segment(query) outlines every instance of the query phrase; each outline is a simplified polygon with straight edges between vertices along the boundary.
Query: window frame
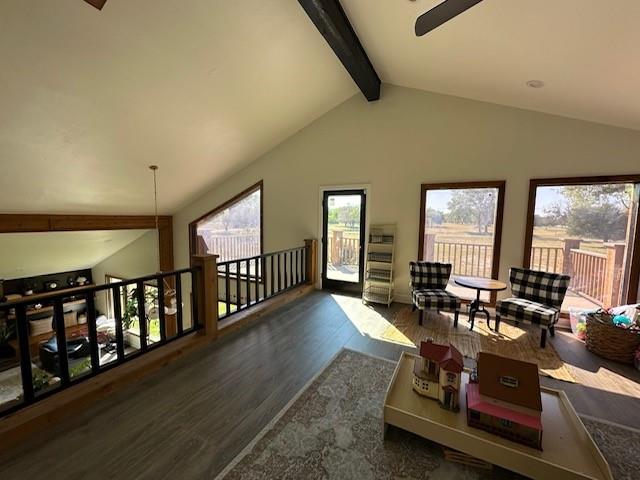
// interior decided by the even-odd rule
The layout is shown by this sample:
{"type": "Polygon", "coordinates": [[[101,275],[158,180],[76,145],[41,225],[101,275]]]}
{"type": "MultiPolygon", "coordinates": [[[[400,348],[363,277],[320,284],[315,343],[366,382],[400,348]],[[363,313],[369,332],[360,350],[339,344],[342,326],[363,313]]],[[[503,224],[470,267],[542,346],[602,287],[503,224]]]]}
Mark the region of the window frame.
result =
{"type": "Polygon", "coordinates": [[[244,199],[257,191],[260,191],[260,225],[259,246],[260,256],[264,255],[264,182],[261,180],[250,186],[230,199],[192,221],[189,225],[189,244],[190,256],[197,255],[197,224],[206,218],[221,212],[238,202],[244,199]]]}
{"type": "MultiPolygon", "coordinates": [[[[522,264],[524,268],[530,268],[535,214],[536,195],[538,187],[569,186],[586,186],[596,184],[626,184],[631,183],[636,184],[640,183],[640,174],[630,174],[628,175],[615,175],[568,177],[540,178],[531,179],[529,185],[529,192],[522,264]]],[[[639,294],[640,274],[640,207],[636,212],[633,247],[632,247],[628,289],[626,299],[622,299],[628,303],[636,303],[639,294]]],[[[562,312],[561,316],[566,317],[567,313],[562,312]]]]}
{"type": "MultiPolygon", "coordinates": [[[[498,191],[498,197],[496,207],[496,213],[492,257],[491,274],[491,278],[497,280],[499,275],[500,256],[504,210],[504,202],[506,186],[506,180],[496,180],[492,181],[447,182],[441,183],[425,183],[421,184],[420,202],[420,214],[418,248],[418,260],[423,261],[424,242],[426,196],[429,190],[475,189],[482,188],[496,188],[498,191]]],[[[497,298],[497,292],[493,291],[490,294],[489,306],[494,306],[497,298]]]]}

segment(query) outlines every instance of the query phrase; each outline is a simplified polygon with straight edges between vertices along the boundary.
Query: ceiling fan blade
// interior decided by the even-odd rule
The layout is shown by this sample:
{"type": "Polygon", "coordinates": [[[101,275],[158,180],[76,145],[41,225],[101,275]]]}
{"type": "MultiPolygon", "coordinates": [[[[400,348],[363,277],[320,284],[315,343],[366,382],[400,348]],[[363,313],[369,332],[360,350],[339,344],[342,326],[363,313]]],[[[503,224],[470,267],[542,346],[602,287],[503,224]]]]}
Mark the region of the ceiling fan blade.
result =
{"type": "Polygon", "coordinates": [[[415,32],[417,36],[421,36],[429,32],[434,29],[482,1],[483,0],[446,0],[441,3],[417,18],[415,26],[415,32]]]}
{"type": "Polygon", "coordinates": [[[105,4],[107,0],[85,0],[85,2],[91,5],[99,10],[103,10],[102,9],[105,4]]]}

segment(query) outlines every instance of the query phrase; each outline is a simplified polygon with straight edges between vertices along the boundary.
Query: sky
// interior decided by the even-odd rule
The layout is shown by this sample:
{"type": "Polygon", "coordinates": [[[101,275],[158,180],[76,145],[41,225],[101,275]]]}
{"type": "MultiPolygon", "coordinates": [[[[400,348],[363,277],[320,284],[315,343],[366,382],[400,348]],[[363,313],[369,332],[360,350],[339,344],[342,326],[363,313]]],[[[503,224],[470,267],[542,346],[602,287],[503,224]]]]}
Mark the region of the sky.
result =
{"type": "MultiPolygon", "coordinates": [[[[555,203],[558,202],[564,203],[564,199],[558,187],[539,187],[537,191],[536,200],[536,214],[543,214],[546,209],[555,203]]],[[[448,202],[450,199],[454,190],[429,190],[427,193],[427,208],[432,208],[444,212],[448,212],[448,202]]]]}

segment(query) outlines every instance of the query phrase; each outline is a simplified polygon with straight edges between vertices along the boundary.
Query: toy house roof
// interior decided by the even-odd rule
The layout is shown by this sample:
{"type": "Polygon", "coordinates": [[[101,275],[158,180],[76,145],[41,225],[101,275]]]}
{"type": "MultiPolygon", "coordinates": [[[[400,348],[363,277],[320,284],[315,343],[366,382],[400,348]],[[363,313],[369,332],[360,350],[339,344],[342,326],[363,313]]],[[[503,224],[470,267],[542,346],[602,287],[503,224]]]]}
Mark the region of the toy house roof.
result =
{"type": "Polygon", "coordinates": [[[420,355],[425,358],[437,362],[441,368],[447,371],[459,373],[463,371],[464,365],[462,354],[452,345],[442,345],[434,343],[431,339],[426,341],[421,342],[420,355]]]}
{"type": "Polygon", "coordinates": [[[479,393],[483,395],[516,405],[538,411],[542,411],[542,407],[538,369],[536,364],[513,359],[496,355],[486,352],[480,352],[477,363],[477,368],[479,388],[479,393]],[[502,379],[515,379],[517,386],[508,386],[502,379]]]}

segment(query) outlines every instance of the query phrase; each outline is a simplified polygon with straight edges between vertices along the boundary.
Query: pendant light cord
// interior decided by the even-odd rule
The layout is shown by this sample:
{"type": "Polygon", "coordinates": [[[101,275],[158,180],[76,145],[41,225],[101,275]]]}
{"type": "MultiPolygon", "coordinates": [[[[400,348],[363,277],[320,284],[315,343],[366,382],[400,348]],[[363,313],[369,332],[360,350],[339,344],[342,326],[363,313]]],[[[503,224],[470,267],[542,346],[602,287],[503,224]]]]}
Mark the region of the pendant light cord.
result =
{"type": "MultiPolygon", "coordinates": [[[[158,208],[157,185],[157,175],[158,165],[150,165],[148,169],[151,169],[153,173],[154,195],[154,204],[155,226],[158,237],[158,241],[160,236],[159,221],[158,208]]],[[[160,250],[158,247],[158,253],[157,257],[158,263],[158,272],[161,272],[161,257],[160,250]]]]}

